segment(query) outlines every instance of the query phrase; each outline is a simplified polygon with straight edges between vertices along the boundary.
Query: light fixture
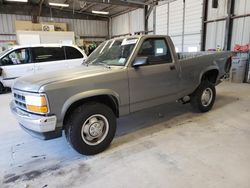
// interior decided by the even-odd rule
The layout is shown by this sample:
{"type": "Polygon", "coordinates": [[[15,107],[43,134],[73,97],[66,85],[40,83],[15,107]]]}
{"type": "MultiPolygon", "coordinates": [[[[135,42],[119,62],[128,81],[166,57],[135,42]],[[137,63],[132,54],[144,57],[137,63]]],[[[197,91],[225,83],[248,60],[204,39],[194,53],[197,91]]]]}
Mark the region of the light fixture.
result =
{"type": "Polygon", "coordinates": [[[92,13],[97,14],[101,14],[108,15],[110,13],[108,12],[102,11],[98,11],[92,10],[92,13]]]}
{"type": "Polygon", "coordinates": [[[65,7],[69,7],[69,4],[59,3],[55,3],[49,2],[49,5],[54,6],[65,7]]]}
{"type": "Polygon", "coordinates": [[[11,2],[20,2],[27,3],[29,1],[27,0],[6,0],[4,1],[11,2]]]}

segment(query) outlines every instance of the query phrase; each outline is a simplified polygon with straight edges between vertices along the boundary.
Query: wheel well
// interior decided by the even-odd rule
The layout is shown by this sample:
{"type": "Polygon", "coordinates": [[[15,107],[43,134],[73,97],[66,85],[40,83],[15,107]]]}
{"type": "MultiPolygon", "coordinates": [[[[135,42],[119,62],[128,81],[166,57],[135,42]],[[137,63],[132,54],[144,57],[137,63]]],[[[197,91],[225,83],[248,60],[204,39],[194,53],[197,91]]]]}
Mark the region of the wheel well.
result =
{"type": "Polygon", "coordinates": [[[217,80],[218,74],[219,74],[218,70],[214,69],[212,70],[210,70],[204,73],[201,79],[201,81],[206,80],[210,82],[215,84],[217,80]]]}
{"type": "Polygon", "coordinates": [[[99,96],[95,96],[82,99],[77,101],[70,105],[70,106],[67,110],[64,117],[63,124],[64,126],[66,122],[69,115],[70,114],[71,114],[74,109],[85,103],[90,102],[96,102],[104,104],[111,108],[114,113],[118,118],[119,116],[119,105],[118,101],[114,96],[110,95],[97,95],[99,96]]]}

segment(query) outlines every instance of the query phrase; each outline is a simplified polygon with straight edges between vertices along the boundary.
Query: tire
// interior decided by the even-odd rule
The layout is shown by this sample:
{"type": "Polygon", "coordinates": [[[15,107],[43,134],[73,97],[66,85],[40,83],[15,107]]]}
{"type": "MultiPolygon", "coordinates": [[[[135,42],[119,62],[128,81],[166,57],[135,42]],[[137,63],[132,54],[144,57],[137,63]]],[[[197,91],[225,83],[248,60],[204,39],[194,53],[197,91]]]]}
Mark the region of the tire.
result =
{"type": "Polygon", "coordinates": [[[5,88],[1,82],[0,83],[0,94],[3,94],[5,90],[5,88]]]}
{"type": "Polygon", "coordinates": [[[202,81],[200,85],[191,96],[191,106],[193,107],[194,111],[199,112],[206,112],[210,111],[213,106],[216,96],[216,92],[214,84],[208,81],[202,81]]]}
{"type": "Polygon", "coordinates": [[[65,130],[65,134],[68,141],[75,150],[81,154],[88,155],[92,155],[97,154],[105,150],[109,146],[113,139],[115,135],[116,129],[116,117],[112,110],[107,106],[103,104],[97,103],[87,103],[83,105],[76,108],[70,115],[66,124],[65,130]]]}

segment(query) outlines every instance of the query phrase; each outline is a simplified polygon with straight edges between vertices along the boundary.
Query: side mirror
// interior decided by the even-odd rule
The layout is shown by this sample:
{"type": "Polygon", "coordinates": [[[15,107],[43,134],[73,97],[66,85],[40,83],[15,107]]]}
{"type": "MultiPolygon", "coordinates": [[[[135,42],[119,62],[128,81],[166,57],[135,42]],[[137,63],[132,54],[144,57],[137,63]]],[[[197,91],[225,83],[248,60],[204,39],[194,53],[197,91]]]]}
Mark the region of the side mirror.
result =
{"type": "Polygon", "coordinates": [[[136,67],[134,68],[139,67],[145,65],[149,64],[148,63],[148,57],[136,57],[133,63],[133,67],[136,67]]]}

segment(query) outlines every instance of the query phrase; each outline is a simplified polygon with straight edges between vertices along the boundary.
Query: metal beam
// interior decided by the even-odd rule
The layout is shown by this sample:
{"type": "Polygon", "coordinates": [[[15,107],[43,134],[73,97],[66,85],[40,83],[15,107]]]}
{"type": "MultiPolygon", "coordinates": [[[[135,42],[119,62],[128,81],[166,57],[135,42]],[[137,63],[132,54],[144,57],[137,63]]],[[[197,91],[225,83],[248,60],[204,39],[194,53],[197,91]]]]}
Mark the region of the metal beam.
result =
{"type": "MultiPolygon", "coordinates": [[[[52,13],[53,17],[64,18],[78,19],[93,20],[101,20],[108,21],[108,17],[106,16],[102,16],[96,15],[89,13],[80,13],[77,11],[76,10],[73,16],[72,12],[73,11],[68,9],[60,10],[62,9],[51,8],[52,13]]],[[[16,6],[20,4],[12,4],[6,5],[4,4],[0,6],[0,13],[6,14],[10,14],[25,15],[38,16],[39,12],[39,5],[27,5],[29,4],[23,5],[22,3],[22,8],[21,10],[19,6],[16,6]]],[[[43,6],[41,13],[41,16],[47,17],[51,17],[50,10],[50,8],[48,7],[43,6]]]]}
{"type": "Polygon", "coordinates": [[[128,8],[128,9],[117,13],[113,14],[110,16],[111,18],[116,17],[123,14],[130,12],[134,10],[136,10],[136,8],[128,8]]]}
{"type": "Polygon", "coordinates": [[[208,0],[203,0],[203,5],[202,20],[202,34],[201,38],[202,36],[201,43],[201,51],[205,51],[206,41],[207,25],[206,20],[207,22],[208,8],[208,0]]]}
{"type": "Polygon", "coordinates": [[[83,0],[86,2],[91,3],[106,4],[115,5],[122,6],[126,6],[136,8],[144,8],[144,5],[142,4],[138,4],[135,0],[134,2],[130,1],[123,0],[125,1],[117,0],[83,0]]]}
{"type": "Polygon", "coordinates": [[[144,9],[144,31],[147,32],[148,30],[148,17],[149,19],[148,11],[148,5],[146,5],[144,9]]]}
{"type": "Polygon", "coordinates": [[[95,3],[91,4],[92,3],[86,5],[86,6],[79,10],[81,13],[92,7],[94,7],[96,4],[95,3]]]}
{"type": "Polygon", "coordinates": [[[227,8],[227,14],[225,30],[225,35],[224,46],[224,50],[230,50],[231,46],[232,32],[233,25],[232,16],[234,13],[234,8],[235,0],[228,0],[227,3],[228,1],[227,8]]]}

